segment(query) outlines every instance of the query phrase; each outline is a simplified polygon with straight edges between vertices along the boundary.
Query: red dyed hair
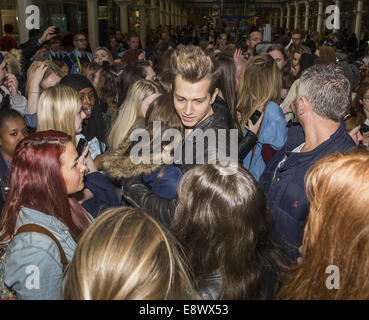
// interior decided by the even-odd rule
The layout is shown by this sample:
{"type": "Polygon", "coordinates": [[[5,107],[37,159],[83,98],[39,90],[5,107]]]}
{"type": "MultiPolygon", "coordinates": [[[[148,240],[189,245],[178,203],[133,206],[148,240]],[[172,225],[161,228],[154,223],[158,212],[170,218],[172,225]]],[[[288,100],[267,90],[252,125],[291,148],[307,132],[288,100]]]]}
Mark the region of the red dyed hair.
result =
{"type": "Polygon", "coordinates": [[[143,51],[139,49],[128,49],[123,56],[121,60],[121,62],[127,65],[129,64],[138,62],[138,58],[139,56],[143,51]]]}
{"type": "Polygon", "coordinates": [[[61,170],[62,165],[60,158],[66,148],[66,144],[71,142],[71,137],[63,132],[50,130],[35,133],[23,139],[16,147],[12,160],[12,164],[10,180],[10,189],[7,196],[2,218],[0,224],[2,229],[9,235],[13,235],[15,230],[15,226],[21,206],[37,210],[55,217],[67,226],[73,238],[77,240],[82,231],[91,223],[83,207],[75,200],[68,196],[64,179],[61,170]]]}

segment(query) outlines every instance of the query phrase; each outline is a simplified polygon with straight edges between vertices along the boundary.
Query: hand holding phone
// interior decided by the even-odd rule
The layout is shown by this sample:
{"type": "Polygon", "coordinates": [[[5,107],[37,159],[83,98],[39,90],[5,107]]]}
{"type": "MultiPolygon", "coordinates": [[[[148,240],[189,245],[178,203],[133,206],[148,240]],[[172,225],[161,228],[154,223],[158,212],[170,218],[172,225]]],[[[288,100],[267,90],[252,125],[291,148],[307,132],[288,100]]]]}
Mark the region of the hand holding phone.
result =
{"type": "Polygon", "coordinates": [[[81,138],[78,143],[77,148],[76,148],[78,156],[80,157],[82,156],[84,151],[85,151],[86,146],[88,145],[88,141],[85,139],[81,138]]]}
{"type": "Polygon", "coordinates": [[[251,122],[255,125],[258,120],[260,117],[262,113],[258,110],[255,110],[255,112],[253,114],[250,118],[251,122]]]}

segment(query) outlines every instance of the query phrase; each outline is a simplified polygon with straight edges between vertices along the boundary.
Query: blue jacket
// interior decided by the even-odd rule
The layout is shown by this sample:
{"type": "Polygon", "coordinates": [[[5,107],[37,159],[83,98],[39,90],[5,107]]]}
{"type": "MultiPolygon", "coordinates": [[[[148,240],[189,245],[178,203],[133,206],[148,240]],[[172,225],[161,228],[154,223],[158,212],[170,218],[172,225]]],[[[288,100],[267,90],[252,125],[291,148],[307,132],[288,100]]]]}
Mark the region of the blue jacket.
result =
{"type": "Polygon", "coordinates": [[[82,203],[82,206],[95,218],[108,208],[115,207],[119,206],[120,204],[113,185],[109,179],[105,175],[98,171],[85,175],[84,180],[84,187],[88,189],[93,193],[94,197],[82,203]]]}
{"type": "Polygon", "coordinates": [[[292,259],[296,259],[299,255],[298,248],[301,246],[303,234],[309,211],[309,206],[305,191],[304,178],[309,167],[327,154],[338,151],[343,152],[356,147],[355,143],[345,129],[344,123],[342,121],[338,130],[327,140],[313,150],[308,152],[294,153],[293,150],[305,141],[304,133],[301,126],[296,126],[289,129],[287,142],[283,148],[275,154],[266,167],[264,172],[259,181],[262,188],[266,192],[268,203],[275,218],[276,226],[276,230],[280,233],[282,240],[286,246],[289,255],[292,259]],[[287,156],[286,162],[279,168],[276,166],[287,156]]]}
{"type": "Polygon", "coordinates": [[[53,52],[51,49],[47,51],[47,59],[53,62],[56,60],[63,60],[64,58],[67,54],[67,52],[59,49],[57,52],[53,52]]]}
{"type": "Polygon", "coordinates": [[[163,165],[151,173],[149,174],[141,174],[141,181],[152,191],[159,196],[168,200],[172,200],[176,197],[179,181],[182,176],[181,170],[175,165],[171,164],[166,167],[165,171],[160,180],[156,181],[157,177],[163,168],[163,165]]]}
{"type": "MultiPolygon", "coordinates": [[[[3,269],[4,281],[6,285],[16,292],[17,299],[54,300],[60,298],[59,292],[62,278],[63,270],[59,250],[55,242],[49,237],[43,234],[35,232],[27,232],[15,236],[7,248],[3,269]]],[[[77,245],[70,233],[68,227],[59,220],[54,217],[33,209],[22,207],[19,213],[16,224],[15,233],[21,225],[33,223],[41,225],[51,231],[60,243],[69,262],[71,260],[77,245]]]]}
{"type": "Polygon", "coordinates": [[[284,114],[282,110],[279,105],[271,101],[269,101],[266,108],[262,125],[258,139],[257,145],[255,149],[254,156],[250,167],[250,160],[253,152],[249,152],[243,161],[243,165],[258,181],[266,166],[261,153],[263,143],[264,144],[270,144],[274,150],[280,150],[284,145],[287,139],[287,129],[284,114]]]}

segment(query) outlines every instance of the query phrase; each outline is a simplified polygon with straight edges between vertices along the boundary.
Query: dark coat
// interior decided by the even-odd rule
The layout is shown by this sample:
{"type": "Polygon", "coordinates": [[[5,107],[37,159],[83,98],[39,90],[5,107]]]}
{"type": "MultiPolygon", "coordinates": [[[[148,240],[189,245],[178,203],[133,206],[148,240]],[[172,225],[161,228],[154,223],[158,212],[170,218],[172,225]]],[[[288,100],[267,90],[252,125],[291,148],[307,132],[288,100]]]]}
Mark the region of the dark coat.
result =
{"type": "MultiPolygon", "coordinates": [[[[177,203],[176,199],[170,200],[160,197],[143,184],[140,177],[137,178],[125,179],[122,186],[122,192],[126,200],[134,206],[141,208],[154,217],[163,224],[168,227],[170,227],[177,203]]],[[[195,129],[200,129],[205,132],[208,129],[215,129],[216,135],[218,134],[218,129],[225,129],[227,134],[228,134],[233,127],[230,119],[232,119],[228,108],[223,105],[214,103],[212,107],[214,112],[213,114],[199,124],[195,129]]],[[[182,161],[182,164],[176,164],[181,170],[182,174],[196,166],[196,140],[195,138],[192,155],[193,159],[192,164],[187,164],[182,161]]],[[[249,151],[250,151],[256,142],[257,139],[255,135],[249,134],[243,140],[243,147],[249,151]]],[[[205,138],[204,149],[204,163],[207,163],[209,158],[210,159],[217,153],[217,149],[213,150],[208,150],[207,141],[205,138]],[[213,153],[212,155],[207,152],[213,153]]],[[[184,159],[186,155],[185,146],[185,141],[182,146],[182,159],[184,159]]],[[[226,143],[226,152],[229,152],[230,143],[226,143]]],[[[190,135],[185,138],[189,139],[190,135]]]]}
{"type": "Polygon", "coordinates": [[[95,218],[108,208],[112,207],[116,207],[120,205],[118,198],[115,192],[114,187],[107,177],[105,177],[102,173],[97,171],[86,175],[84,178],[84,187],[88,189],[93,193],[94,197],[82,203],[82,206],[95,218]]]}
{"type": "Polygon", "coordinates": [[[287,142],[283,148],[279,151],[276,154],[268,164],[259,180],[260,185],[266,193],[268,202],[275,219],[276,229],[280,234],[290,257],[295,261],[300,255],[298,249],[302,243],[303,234],[309,211],[309,206],[305,191],[304,179],[307,169],[327,154],[338,151],[344,152],[355,147],[355,143],[346,131],[343,121],[336,132],[327,140],[310,152],[295,153],[291,151],[302,144],[305,140],[304,132],[301,126],[296,126],[289,129],[287,142]],[[287,156],[286,162],[278,169],[278,164],[287,156]]]}

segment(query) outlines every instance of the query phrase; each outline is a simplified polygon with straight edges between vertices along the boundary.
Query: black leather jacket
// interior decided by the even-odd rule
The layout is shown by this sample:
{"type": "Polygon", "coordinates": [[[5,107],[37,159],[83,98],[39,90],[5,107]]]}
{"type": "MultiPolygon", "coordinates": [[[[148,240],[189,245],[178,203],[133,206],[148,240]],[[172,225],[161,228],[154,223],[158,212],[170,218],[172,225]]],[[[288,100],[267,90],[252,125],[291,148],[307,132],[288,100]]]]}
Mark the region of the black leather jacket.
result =
{"type": "MultiPolygon", "coordinates": [[[[172,200],[163,199],[154,193],[144,185],[142,184],[139,176],[124,180],[122,188],[122,194],[127,201],[134,206],[141,208],[146,212],[158,220],[167,227],[170,227],[177,203],[176,199],[172,200]]],[[[229,137],[230,129],[234,129],[234,122],[228,108],[222,104],[215,103],[212,105],[214,113],[199,124],[196,128],[205,131],[209,129],[215,129],[215,133],[218,139],[218,129],[226,129],[227,137],[229,137]]],[[[249,131],[238,144],[239,156],[239,161],[242,161],[247,154],[257,142],[257,136],[250,131],[249,131]]],[[[177,164],[183,173],[198,165],[196,162],[196,145],[194,143],[193,164],[189,164],[182,161],[182,164],[177,164]]],[[[207,138],[204,141],[204,163],[207,163],[207,160],[211,158],[217,150],[212,150],[208,147],[207,138]]],[[[182,144],[182,159],[185,159],[185,143],[182,144]]],[[[228,154],[229,152],[230,146],[228,142],[226,148],[228,154]]]]}

